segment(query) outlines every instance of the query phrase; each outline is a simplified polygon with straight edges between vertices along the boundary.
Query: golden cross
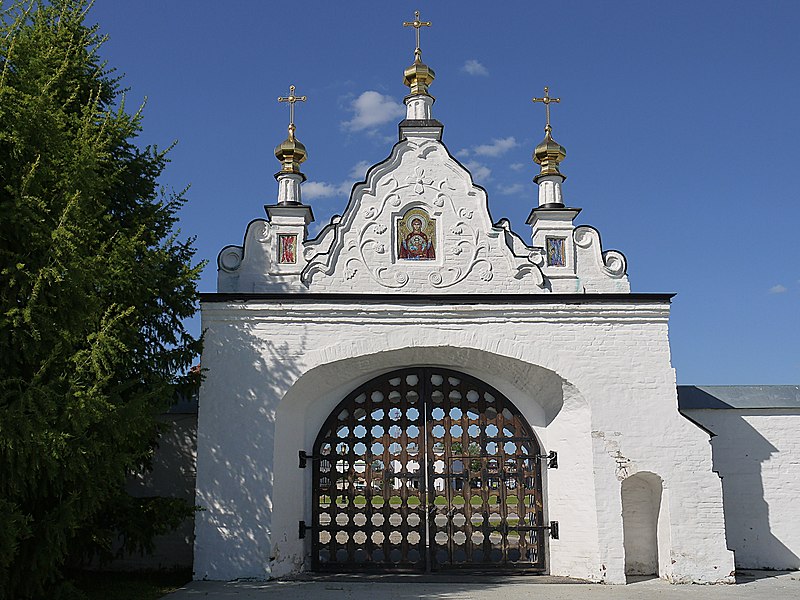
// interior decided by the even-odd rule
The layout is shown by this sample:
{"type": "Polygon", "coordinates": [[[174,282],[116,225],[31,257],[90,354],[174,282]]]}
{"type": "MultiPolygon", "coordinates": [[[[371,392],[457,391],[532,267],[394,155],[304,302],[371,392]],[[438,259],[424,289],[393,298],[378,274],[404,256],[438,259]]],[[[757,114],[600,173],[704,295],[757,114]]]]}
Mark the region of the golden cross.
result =
{"type": "Polygon", "coordinates": [[[290,128],[293,128],[294,124],[294,106],[297,101],[305,102],[307,98],[306,96],[295,96],[295,86],[290,84],[290,91],[288,97],[278,97],[278,102],[285,102],[289,103],[290,111],[290,128]]]}
{"type": "Polygon", "coordinates": [[[534,97],[532,100],[534,103],[541,102],[545,104],[546,110],[546,123],[545,132],[550,132],[552,129],[550,123],[550,103],[560,103],[561,98],[553,98],[549,97],[549,88],[545,86],[544,91],[544,97],[540,98],[534,97]]]}
{"type": "Polygon", "coordinates": [[[415,54],[421,54],[420,43],[420,31],[421,27],[429,27],[433,24],[429,21],[420,21],[420,15],[419,11],[415,11],[415,20],[411,22],[404,22],[403,25],[405,27],[414,27],[416,36],[416,45],[415,54]]]}

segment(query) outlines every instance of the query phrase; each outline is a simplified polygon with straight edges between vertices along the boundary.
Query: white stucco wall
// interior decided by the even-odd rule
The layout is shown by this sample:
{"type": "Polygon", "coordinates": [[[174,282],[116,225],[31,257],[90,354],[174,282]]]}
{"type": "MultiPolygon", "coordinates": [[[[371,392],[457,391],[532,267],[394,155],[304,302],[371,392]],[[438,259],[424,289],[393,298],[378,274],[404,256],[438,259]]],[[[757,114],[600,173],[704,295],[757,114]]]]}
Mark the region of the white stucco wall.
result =
{"type": "MultiPolygon", "coordinates": [[[[127,492],[136,497],[160,496],[183,499],[192,504],[195,499],[195,476],[197,415],[193,412],[164,414],[159,418],[170,426],[159,438],[152,462],[152,469],[146,473],[132,476],[127,483],[127,492]]],[[[193,519],[188,519],[174,531],[154,538],[154,550],[152,554],[126,554],[107,565],[110,570],[165,570],[191,567],[193,563],[193,519]]]]}
{"type": "Polygon", "coordinates": [[[800,520],[797,516],[798,500],[800,496],[800,409],[693,409],[683,411],[691,418],[717,434],[712,440],[714,468],[722,477],[727,539],[728,546],[734,553],[737,567],[753,569],[800,569],[800,520]]]}
{"type": "Polygon", "coordinates": [[[310,450],[323,420],[348,391],[380,373],[408,365],[442,365],[477,376],[506,394],[529,420],[545,451],[558,450],[560,466],[545,475],[546,519],[560,522],[561,539],[549,541],[548,561],[550,573],[613,583],[625,583],[621,491],[623,479],[643,470],[664,479],[662,503],[669,522],[659,524],[659,545],[665,545],[661,576],[674,581],[728,581],[734,563],[725,546],[720,479],[712,471],[708,435],[677,413],[674,371],[670,365],[667,335],[668,303],[577,303],[451,304],[445,301],[429,306],[406,302],[373,300],[365,303],[322,301],[299,297],[293,301],[203,302],[204,351],[202,361],[206,376],[200,391],[197,502],[207,509],[196,516],[195,577],[213,579],[280,576],[304,568],[311,541],[298,539],[297,521],[310,521],[311,470],[297,468],[297,450],[310,450]]]}

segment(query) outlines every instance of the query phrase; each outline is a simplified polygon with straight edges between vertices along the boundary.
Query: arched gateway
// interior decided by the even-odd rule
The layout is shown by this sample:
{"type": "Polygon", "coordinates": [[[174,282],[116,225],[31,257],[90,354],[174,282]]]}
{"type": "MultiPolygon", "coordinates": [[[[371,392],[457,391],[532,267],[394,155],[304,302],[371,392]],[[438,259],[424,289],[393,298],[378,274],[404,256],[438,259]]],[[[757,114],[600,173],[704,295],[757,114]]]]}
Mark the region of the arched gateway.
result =
{"type": "Polygon", "coordinates": [[[497,390],[473,377],[447,369],[417,366],[384,374],[355,389],[335,408],[322,427],[314,446],[312,552],[314,570],[343,572],[371,570],[420,571],[453,568],[506,568],[544,571],[545,536],[540,448],[530,427],[517,408],[497,390]]]}
{"type": "Polygon", "coordinates": [[[218,293],[202,295],[204,342],[197,439],[197,504],[194,568],[197,579],[273,578],[310,568],[325,571],[415,571],[472,568],[528,569],[607,583],[626,583],[626,564],[675,581],[730,582],[734,563],[726,544],[721,482],[714,472],[708,435],[679,414],[667,332],[671,294],[631,294],[624,254],[603,248],[598,230],[574,223],[581,209],[564,204],[562,164],[567,150],[553,139],[546,88],[545,138],[534,148],[538,194],[530,194],[529,234],[516,233],[507,219],[493,220],[486,191],[442,143],[443,124],[433,116],[432,73],[416,46],[413,62],[404,72],[406,113],[387,159],[370,167],[351,189],[346,207],[326,225],[312,227],[313,207],[303,202],[301,166],[308,156],[290,113],[288,137],[275,149],[280,165],[276,202],[265,207],[267,218],[250,222],[242,244],[224,247],[218,256],[218,293]],[[566,525],[562,538],[549,540],[544,519],[541,448],[518,410],[496,390],[472,377],[436,367],[416,367],[383,375],[349,394],[328,417],[327,411],[348,393],[347,381],[362,382],[389,365],[458,364],[470,373],[488,372],[530,401],[530,418],[562,455],[561,468],[547,477],[548,517],[566,525]],[[621,484],[631,473],[658,473],[664,495],[658,505],[631,483],[621,484]],[[649,531],[646,545],[632,540],[642,525],[649,531]],[[641,519],[633,509],[648,507],[641,519]]]}

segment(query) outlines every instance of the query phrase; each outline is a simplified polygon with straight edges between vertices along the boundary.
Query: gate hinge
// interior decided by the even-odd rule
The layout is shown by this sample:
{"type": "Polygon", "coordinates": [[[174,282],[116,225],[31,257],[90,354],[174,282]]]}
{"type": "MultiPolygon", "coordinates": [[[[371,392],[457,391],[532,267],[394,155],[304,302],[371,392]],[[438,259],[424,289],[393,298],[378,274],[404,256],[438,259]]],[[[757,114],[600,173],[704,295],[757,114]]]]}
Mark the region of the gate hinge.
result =
{"type": "Polygon", "coordinates": [[[317,460],[321,457],[316,456],[307,454],[305,450],[299,450],[299,468],[306,468],[308,460],[317,460]]]}
{"type": "Polygon", "coordinates": [[[549,527],[548,527],[551,539],[559,539],[559,525],[558,521],[551,521],[549,527]]]}
{"type": "Polygon", "coordinates": [[[548,462],[547,467],[551,469],[558,469],[558,456],[556,451],[551,451],[546,455],[541,454],[536,457],[542,460],[547,460],[548,462]]]}
{"type": "Polygon", "coordinates": [[[299,523],[298,534],[300,539],[304,539],[306,536],[307,527],[305,521],[301,520],[299,523]]]}

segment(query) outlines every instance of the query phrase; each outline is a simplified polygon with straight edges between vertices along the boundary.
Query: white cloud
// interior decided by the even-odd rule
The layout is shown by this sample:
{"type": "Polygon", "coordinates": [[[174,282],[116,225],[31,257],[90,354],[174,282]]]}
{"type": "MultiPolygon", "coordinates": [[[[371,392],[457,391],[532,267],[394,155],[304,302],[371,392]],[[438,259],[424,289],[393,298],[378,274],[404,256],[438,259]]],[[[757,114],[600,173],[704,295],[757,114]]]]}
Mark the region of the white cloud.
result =
{"type": "Polygon", "coordinates": [[[773,286],[769,289],[769,293],[772,294],[778,294],[787,292],[787,288],[780,284],[778,284],[773,286]]]}
{"type": "Polygon", "coordinates": [[[488,76],[489,72],[487,68],[476,59],[468,59],[462,67],[462,71],[474,76],[488,76]]]}
{"type": "Polygon", "coordinates": [[[316,220],[308,226],[309,237],[312,238],[316,237],[321,231],[329,222],[329,218],[327,219],[323,218],[319,220],[316,220]]]}
{"type": "Polygon", "coordinates": [[[498,189],[498,193],[502,195],[515,195],[523,192],[526,186],[519,183],[517,183],[507,186],[502,186],[498,189]]]}
{"type": "Polygon", "coordinates": [[[311,200],[345,196],[348,198],[353,186],[354,180],[364,180],[367,169],[372,165],[366,161],[362,160],[354,165],[348,175],[348,179],[338,184],[322,181],[311,181],[307,182],[302,185],[302,196],[304,199],[311,200]]]}
{"type": "Polygon", "coordinates": [[[483,164],[473,160],[468,162],[464,163],[466,168],[471,172],[474,181],[478,182],[488,180],[491,174],[491,170],[483,164]]]}
{"type": "Polygon", "coordinates": [[[351,186],[351,182],[344,182],[338,185],[325,182],[319,182],[313,181],[302,184],[302,198],[309,200],[345,195],[349,194],[351,186]]]}
{"type": "Polygon", "coordinates": [[[477,155],[482,156],[497,157],[519,144],[513,136],[510,136],[505,138],[495,139],[489,144],[484,144],[473,147],[473,152],[477,155]]]}
{"type": "Polygon", "coordinates": [[[469,156],[470,154],[470,150],[465,148],[464,148],[455,153],[455,156],[461,158],[465,158],[469,156]]]}
{"type": "Polygon", "coordinates": [[[523,169],[525,167],[525,163],[514,163],[509,165],[509,168],[515,171],[519,171],[523,169]]]}
{"type": "Polygon", "coordinates": [[[387,95],[383,95],[376,91],[365,91],[352,102],[351,109],[354,113],[354,118],[341,124],[350,131],[361,131],[367,129],[371,129],[401,117],[405,114],[405,108],[393,98],[387,95]]]}
{"type": "Polygon", "coordinates": [[[357,180],[359,181],[363,180],[366,174],[367,169],[372,165],[366,161],[362,160],[355,164],[352,168],[349,175],[351,179],[357,180]]]}

